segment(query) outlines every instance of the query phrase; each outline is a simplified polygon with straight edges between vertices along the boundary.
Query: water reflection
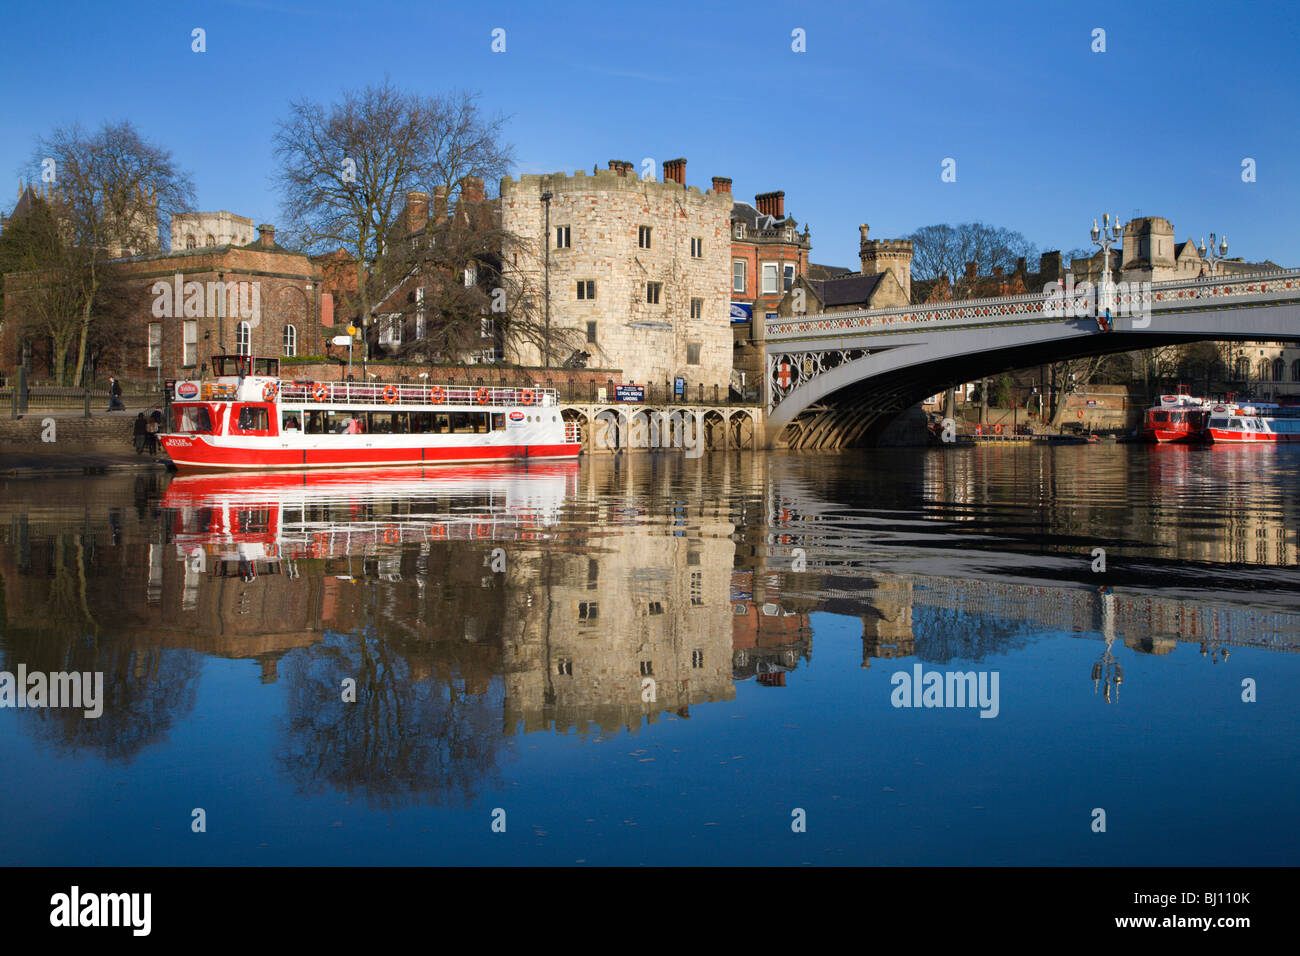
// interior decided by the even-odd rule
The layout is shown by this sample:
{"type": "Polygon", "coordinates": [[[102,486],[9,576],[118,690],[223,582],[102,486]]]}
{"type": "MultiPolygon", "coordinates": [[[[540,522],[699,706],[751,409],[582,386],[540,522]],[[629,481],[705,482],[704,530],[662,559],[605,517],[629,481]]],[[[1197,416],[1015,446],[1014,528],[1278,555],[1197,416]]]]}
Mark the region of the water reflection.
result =
{"type": "Polygon", "coordinates": [[[262,682],[284,693],[284,716],[270,744],[278,767],[298,793],[339,792],[381,807],[464,804],[501,785],[501,765],[526,734],[543,733],[599,738],[735,699],[739,681],[790,694],[790,676],[811,663],[817,614],[859,620],[862,668],[876,661],[979,662],[1064,635],[1101,641],[1090,679],[1101,702],[1117,704],[1125,654],[1166,655],[1186,641],[1216,664],[1234,646],[1295,651],[1300,620],[1293,596],[1296,516],[1287,484],[1295,461],[1279,458],[1269,478],[1240,449],[1126,451],[1064,447],[815,460],[721,455],[690,463],[658,457],[509,468],[400,469],[324,474],[113,477],[64,482],[55,497],[34,484],[10,483],[0,541],[4,668],[104,670],[108,701],[98,722],[71,711],[23,711],[17,726],[64,750],[128,763],[192,712],[205,660],[256,660],[262,682]],[[1099,584],[1086,556],[1103,542],[1114,570],[1099,584]]]}

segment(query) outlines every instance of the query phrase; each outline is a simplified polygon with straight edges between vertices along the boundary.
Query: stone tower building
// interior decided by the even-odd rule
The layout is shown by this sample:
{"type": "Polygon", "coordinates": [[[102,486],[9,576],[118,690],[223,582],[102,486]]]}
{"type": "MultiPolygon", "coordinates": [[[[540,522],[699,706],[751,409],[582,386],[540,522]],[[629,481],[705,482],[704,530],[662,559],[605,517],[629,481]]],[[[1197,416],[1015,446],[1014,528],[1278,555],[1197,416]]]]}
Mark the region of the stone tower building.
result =
{"type": "Polygon", "coordinates": [[[1162,217],[1141,217],[1129,221],[1123,228],[1123,254],[1121,268],[1126,277],[1139,280],[1160,281],[1177,277],[1177,271],[1174,229],[1170,221],[1162,217]]]}
{"type": "MultiPolygon", "coordinates": [[[[685,158],[663,162],[664,182],[637,178],[629,161],[610,160],[607,170],[503,178],[501,185],[502,228],[507,238],[502,267],[513,287],[523,289],[535,323],[543,320],[548,272],[553,366],[562,364],[576,352],[589,352],[588,366],[622,369],[625,382],[666,384],[681,376],[689,388],[700,384],[728,389],[732,365],[732,338],[729,325],[731,266],[730,221],[734,199],[730,192],[685,185],[685,158]],[[545,234],[546,206],[541,196],[549,193],[550,234],[545,234]]],[[[543,365],[539,343],[514,339],[506,343],[506,360],[526,365],[543,365]]]]}
{"type": "Polygon", "coordinates": [[[903,291],[905,301],[910,301],[911,293],[911,279],[910,272],[913,255],[913,244],[911,240],[896,239],[892,240],[868,239],[869,226],[863,223],[860,227],[860,252],[861,274],[865,276],[887,272],[891,272],[903,291]]]}

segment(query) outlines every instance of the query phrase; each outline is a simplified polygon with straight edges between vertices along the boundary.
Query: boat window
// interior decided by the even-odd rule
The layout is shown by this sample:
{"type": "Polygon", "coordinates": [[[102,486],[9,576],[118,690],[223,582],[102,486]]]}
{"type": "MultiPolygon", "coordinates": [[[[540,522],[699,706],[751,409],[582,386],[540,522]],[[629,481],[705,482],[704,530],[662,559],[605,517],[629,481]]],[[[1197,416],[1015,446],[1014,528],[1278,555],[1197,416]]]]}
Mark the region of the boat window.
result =
{"type": "Polygon", "coordinates": [[[204,406],[182,406],[177,409],[177,430],[181,432],[196,433],[212,433],[212,423],[208,409],[204,406]]]}
{"type": "Polygon", "coordinates": [[[242,431],[268,431],[268,416],[266,407],[250,406],[244,406],[240,410],[237,424],[237,428],[242,431]]]}
{"type": "Polygon", "coordinates": [[[286,412],[282,414],[281,432],[296,431],[301,431],[301,424],[299,416],[296,412],[286,412]]]}
{"type": "Polygon", "coordinates": [[[505,417],[504,413],[492,413],[492,430],[496,431],[505,430],[505,417]]]}
{"type": "Polygon", "coordinates": [[[277,377],[279,373],[279,360],[272,358],[257,358],[253,360],[254,370],[254,374],[261,376],[272,377],[277,377]]]}
{"type": "Polygon", "coordinates": [[[309,411],[306,416],[306,425],[305,432],[308,434],[321,434],[326,432],[325,417],[325,413],[318,411],[309,411]]]}
{"type": "Polygon", "coordinates": [[[1154,412],[1152,416],[1152,421],[1164,423],[1168,422],[1169,416],[1167,412],[1154,412]]]}
{"type": "Polygon", "coordinates": [[[1215,428],[1224,428],[1228,421],[1227,417],[1220,417],[1216,416],[1211,418],[1209,422],[1209,426],[1215,428]]]}
{"type": "Polygon", "coordinates": [[[452,412],[451,417],[451,431],[455,433],[481,433],[488,430],[489,412],[452,412]]]}

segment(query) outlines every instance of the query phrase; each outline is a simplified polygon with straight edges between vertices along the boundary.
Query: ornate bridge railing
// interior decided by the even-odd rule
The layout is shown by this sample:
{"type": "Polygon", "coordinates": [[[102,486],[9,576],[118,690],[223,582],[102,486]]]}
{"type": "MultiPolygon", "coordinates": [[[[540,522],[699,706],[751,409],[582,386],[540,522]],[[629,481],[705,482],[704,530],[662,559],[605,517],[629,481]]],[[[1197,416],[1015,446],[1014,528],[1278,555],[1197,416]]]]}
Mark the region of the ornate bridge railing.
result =
{"type": "MultiPolygon", "coordinates": [[[[1017,321],[1050,321],[1068,317],[1050,312],[1050,307],[1061,300],[1043,293],[968,300],[932,305],[782,317],[765,321],[766,340],[773,345],[792,339],[910,331],[933,326],[953,326],[977,324],[1004,324],[1017,321]]],[[[1223,297],[1258,296],[1263,301],[1300,294],[1300,270],[1277,271],[1152,283],[1148,292],[1127,287],[1112,297],[1118,314],[1141,313],[1148,305],[1152,313],[1188,306],[1202,300],[1223,297]]],[[[1063,296],[1069,301],[1068,289],[1063,296]]]]}

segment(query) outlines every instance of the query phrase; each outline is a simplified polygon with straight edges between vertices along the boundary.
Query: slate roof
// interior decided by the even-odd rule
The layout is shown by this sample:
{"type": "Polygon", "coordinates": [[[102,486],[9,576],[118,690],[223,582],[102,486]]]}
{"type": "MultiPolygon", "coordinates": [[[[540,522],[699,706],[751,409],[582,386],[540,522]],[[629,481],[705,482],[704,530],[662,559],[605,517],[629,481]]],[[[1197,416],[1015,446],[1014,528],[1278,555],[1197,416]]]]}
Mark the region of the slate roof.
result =
{"type": "Polygon", "coordinates": [[[877,273],[869,275],[852,274],[837,278],[825,280],[809,280],[809,284],[827,307],[849,305],[867,305],[885,273],[877,273]]]}
{"type": "Polygon", "coordinates": [[[788,221],[788,217],[775,217],[759,213],[757,209],[748,203],[734,202],[731,217],[733,223],[737,221],[743,222],[748,230],[767,230],[777,228],[788,221]]]}

